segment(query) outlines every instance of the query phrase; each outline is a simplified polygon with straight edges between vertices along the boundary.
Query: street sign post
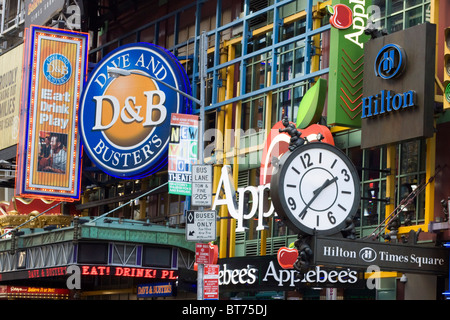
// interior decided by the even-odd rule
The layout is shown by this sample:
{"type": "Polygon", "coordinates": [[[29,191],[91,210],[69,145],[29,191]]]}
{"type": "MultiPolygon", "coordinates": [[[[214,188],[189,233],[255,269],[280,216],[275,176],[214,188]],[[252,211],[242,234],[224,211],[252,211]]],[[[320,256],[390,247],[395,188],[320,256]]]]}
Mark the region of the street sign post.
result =
{"type": "Polygon", "coordinates": [[[186,213],[186,240],[189,241],[201,242],[202,241],[216,241],[216,229],[217,215],[216,211],[201,211],[187,210],[186,213]]]}
{"type": "Polygon", "coordinates": [[[219,298],[219,272],[220,268],[219,265],[210,264],[206,264],[204,267],[204,287],[203,296],[205,300],[218,300],[219,298]]]}
{"type": "Polygon", "coordinates": [[[192,165],[192,190],[191,203],[193,206],[206,207],[211,207],[212,203],[212,165],[192,165]]]}

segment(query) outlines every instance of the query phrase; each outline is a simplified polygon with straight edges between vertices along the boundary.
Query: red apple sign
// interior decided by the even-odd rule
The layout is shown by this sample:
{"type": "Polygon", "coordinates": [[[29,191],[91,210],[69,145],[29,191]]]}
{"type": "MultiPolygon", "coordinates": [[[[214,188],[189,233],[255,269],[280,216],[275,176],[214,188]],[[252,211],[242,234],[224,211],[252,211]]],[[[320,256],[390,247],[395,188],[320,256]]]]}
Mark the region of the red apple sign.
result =
{"type": "Polygon", "coordinates": [[[337,4],[333,6],[327,6],[327,8],[328,12],[332,15],[329,20],[331,25],[336,28],[339,29],[345,29],[349,28],[352,24],[353,23],[352,14],[352,10],[347,6],[343,4],[337,4]]]}
{"type": "Polygon", "coordinates": [[[284,269],[293,269],[293,266],[296,261],[298,257],[298,253],[297,249],[293,248],[282,247],[278,250],[277,255],[277,259],[280,266],[284,269]]]}

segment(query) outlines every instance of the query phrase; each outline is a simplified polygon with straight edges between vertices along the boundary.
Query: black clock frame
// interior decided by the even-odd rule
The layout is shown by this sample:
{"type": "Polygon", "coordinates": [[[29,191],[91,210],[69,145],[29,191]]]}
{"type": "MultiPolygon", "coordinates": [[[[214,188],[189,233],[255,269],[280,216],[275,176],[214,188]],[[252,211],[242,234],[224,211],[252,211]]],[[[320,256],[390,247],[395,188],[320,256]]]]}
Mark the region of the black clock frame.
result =
{"type": "Polygon", "coordinates": [[[349,218],[353,219],[360,206],[360,179],[357,170],[352,162],[344,152],[332,145],[320,142],[313,142],[305,144],[283,154],[278,164],[278,167],[272,175],[270,187],[270,195],[276,213],[287,226],[294,231],[307,235],[331,235],[336,234],[345,228],[347,224],[346,220],[349,218]],[[341,158],[348,167],[353,180],[355,193],[352,207],[347,214],[347,218],[337,225],[330,229],[324,230],[318,230],[307,227],[300,222],[292,213],[287,204],[285,199],[283,186],[287,168],[284,164],[287,162],[291,162],[301,154],[309,149],[318,147],[329,150],[341,158]]]}

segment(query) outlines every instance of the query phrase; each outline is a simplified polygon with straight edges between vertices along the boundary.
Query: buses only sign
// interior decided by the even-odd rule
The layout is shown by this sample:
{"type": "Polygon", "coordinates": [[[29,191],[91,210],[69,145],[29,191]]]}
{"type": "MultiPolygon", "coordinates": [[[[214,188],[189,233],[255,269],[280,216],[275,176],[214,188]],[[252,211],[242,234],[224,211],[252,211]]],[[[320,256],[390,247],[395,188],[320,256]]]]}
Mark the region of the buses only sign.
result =
{"type": "Polygon", "coordinates": [[[200,211],[188,210],[186,214],[186,241],[212,241],[216,240],[216,211],[200,211]]]}

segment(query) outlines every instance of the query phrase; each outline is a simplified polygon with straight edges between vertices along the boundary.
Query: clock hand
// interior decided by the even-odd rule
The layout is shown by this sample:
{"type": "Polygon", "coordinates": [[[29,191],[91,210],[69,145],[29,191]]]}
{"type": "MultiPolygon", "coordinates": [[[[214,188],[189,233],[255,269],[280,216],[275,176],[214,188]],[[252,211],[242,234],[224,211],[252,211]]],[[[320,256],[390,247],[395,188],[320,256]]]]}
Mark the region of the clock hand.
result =
{"type": "Polygon", "coordinates": [[[337,176],[332,179],[327,179],[320,187],[313,191],[313,196],[312,198],[304,208],[299,215],[300,218],[303,219],[305,217],[307,210],[314,201],[324,189],[333,183],[337,180],[338,180],[338,177],[337,176]]]}
{"type": "Polygon", "coordinates": [[[330,180],[331,179],[328,179],[326,180],[323,185],[314,191],[313,192],[314,195],[318,194],[324,189],[339,179],[338,178],[337,176],[330,180]]]}

